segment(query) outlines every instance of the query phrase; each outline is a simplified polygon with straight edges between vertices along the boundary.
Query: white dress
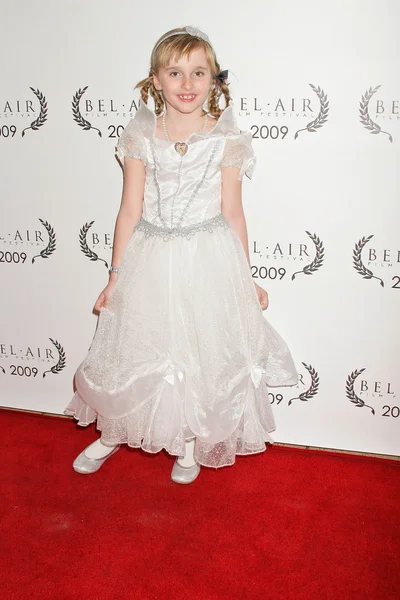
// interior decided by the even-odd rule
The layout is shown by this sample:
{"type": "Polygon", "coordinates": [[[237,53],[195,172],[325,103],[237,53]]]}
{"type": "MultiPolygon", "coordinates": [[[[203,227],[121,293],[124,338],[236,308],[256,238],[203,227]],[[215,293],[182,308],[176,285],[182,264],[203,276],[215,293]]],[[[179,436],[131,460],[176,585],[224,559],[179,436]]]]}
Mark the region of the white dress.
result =
{"type": "Polygon", "coordinates": [[[142,102],[136,114],[128,124],[118,142],[117,154],[122,163],[125,156],[141,160],[146,168],[143,214],[124,250],[120,271],[107,308],[102,308],[89,352],[76,371],[75,378],[77,390],[65,411],[84,426],[96,420],[105,445],[124,443],[155,454],[163,448],[173,455],[184,455],[184,441],[195,437],[195,457],[201,465],[213,467],[232,465],[236,456],[263,452],[273,440],[268,434],[276,428],[266,386],[295,385],[299,380],[288,346],[266,319],[260,305],[240,237],[221,213],[221,167],[239,167],[239,180],[246,174],[250,179],[255,163],[251,134],[238,129],[231,105],[225,109],[211,132],[190,135],[188,152],[182,157],[174,150],[174,143],[155,137],[156,115],[142,102]]]}

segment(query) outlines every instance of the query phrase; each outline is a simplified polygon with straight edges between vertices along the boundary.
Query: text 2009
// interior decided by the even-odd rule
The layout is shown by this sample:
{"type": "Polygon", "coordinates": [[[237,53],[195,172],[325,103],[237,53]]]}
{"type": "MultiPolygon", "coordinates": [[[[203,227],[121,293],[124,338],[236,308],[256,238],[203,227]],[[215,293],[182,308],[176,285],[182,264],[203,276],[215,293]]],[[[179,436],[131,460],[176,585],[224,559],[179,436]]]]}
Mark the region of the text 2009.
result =
{"type": "Polygon", "coordinates": [[[286,126],[279,127],[275,126],[259,125],[252,125],[250,128],[253,133],[253,138],[258,139],[274,139],[272,140],[280,139],[284,139],[288,132],[288,127],[286,126]]]}

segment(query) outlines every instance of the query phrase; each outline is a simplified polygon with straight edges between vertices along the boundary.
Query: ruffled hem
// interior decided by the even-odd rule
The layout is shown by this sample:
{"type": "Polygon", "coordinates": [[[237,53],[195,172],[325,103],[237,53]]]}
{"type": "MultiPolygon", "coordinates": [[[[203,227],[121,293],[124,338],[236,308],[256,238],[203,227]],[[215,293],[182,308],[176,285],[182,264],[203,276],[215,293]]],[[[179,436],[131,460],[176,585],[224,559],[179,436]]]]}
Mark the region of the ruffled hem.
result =
{"type": "Polygon", "coordinates": [[[126,444],[133,448],[139,448],[154,455],[164,449],[171,455],[184,456],[185,441],[195,438],[195,457],[199,465],[216,468],[233,465],[237,455],[248,455],[265,452],[267,443],[272,445],[275,441],[268,434],[276,428],[269,400],[264,370],[256,364],[251,371],[246,404],[238,426],[230,436],[216,443],[211,443],[203,440],[192,432],[188,426],[184,414],[180,415],[180,424],[170,422],[169,429],[164,426],[165,416],[159,415],[150,402],[126,416],[114,419],[106,418],[99,414],[85,402],[77,390],[64,412],[67,416],[73,416],[77,421],[79,426],[85,427],[97,420],[96,428],[101,432],[102,443],[107,446],[114,446],[118,444],[126,444]]]}

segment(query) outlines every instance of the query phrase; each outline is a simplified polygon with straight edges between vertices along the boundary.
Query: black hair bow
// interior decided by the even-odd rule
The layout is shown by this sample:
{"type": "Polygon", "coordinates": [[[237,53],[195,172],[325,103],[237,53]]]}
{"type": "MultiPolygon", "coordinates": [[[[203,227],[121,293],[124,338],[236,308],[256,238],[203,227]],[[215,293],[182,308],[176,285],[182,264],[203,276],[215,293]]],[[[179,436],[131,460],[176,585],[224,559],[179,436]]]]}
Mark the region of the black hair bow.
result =
{"type": "Polygon", "coordinates": [[[220,71],[216,76],[216,80],[221,84],[225,84],[228,77],[228,70],[222,70],[224,71],[220,71]]]}

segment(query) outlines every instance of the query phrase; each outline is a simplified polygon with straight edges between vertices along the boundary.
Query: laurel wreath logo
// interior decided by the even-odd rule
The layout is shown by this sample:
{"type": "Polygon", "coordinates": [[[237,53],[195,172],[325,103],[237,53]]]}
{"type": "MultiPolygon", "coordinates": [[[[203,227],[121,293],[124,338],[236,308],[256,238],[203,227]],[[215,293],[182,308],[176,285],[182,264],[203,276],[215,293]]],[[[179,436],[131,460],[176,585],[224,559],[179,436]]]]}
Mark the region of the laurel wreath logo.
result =
{"type": "Polygon", "coordinates": [[[373,415],[375,415],[375,411],[374,408],[366,404],[362,399],[358,397],[354,391],[354,384],[356,379],[361,373],[365,371],[365,368],[361,368],[363,369],[353,371],[348,377],[346,381],[346,395],[349,400],[357,407],[365,407],[370,408],[373,415]]]}
{"type": "Polygon", "coordinates": [[[311,383],[309,388],[304,392],[302,392],[299,396],[292,398],[287,402],[289,406],[294,400],[298,399],[302,401],[307,401],[318,393],[319,385],[319,375],[315,369],[311,365],[307,365],[305,362],[300,363],[303,365],[310,375],[311,379],[311,383]]]}
{"type": "Polygon", "coordinates": [[[96,261],[98,260],[104,262],[106,268],[108,268],[108,264],[105,260],[101,258],[92,250],[88,246],[86,237],[88,231],[95,221],[91,221],[90,223],[85,223],[85,225],[80,229],[79,236],[80,247],[85,256],[92,261],[96,261]]]}
{"type": "Polygon", "coordinates": [[[58,351],[59,357],[57,364],[52,366],[50,370],[44,371],[42,377],[44,378],[46,375],[46,373],[50,373],[57,374],[61,372],[65,367],[66,361],[65,351],[61,345],[57,340],[53,340],[52,338],[49,338],[58,351]]]}
{"type": "Polygon", "coordinates": [[[329,101],[327,100],[327,96],[319,86],[317,89],[314,85],[310,84],[309,85],[317,95],[320,101],[320,111],[317,117],[306,125],[306,127],[297,131],[294,136],[294,139],[297,139],[298,135],[301,131],[315,132],[325,124],[328,118],[329,106],[329,101]]]}
{"type": "Polygon", "coordinates": [[[362,261],[361,254],[364,247],[375,235],[371,235],[367,237],[364,237],[357,242],[354,248],[353,253],[353,266],[358,273],[365,279],[371,279],[375,278],[379,281],[381,286],[384,287],[384,281],[378,277],[374,276],[372,271],[365,266],[362,261]]]}
{"type": "Polygon", "coordinates": [[[307,265],[300,271],[296,272],[292,275],[291,279],[294,280],[296,275],[302,273],[306,275],[311,275],[321,267],[323,263],[324,257],[324,252],[325,250],[321,241],[319,237],[315,234],[311,234],[310,232],[306,231],[306,233],[314,243],[316,250],[316,254],[315,258],[311,263],[307,265]]]}
{"type": "Polygon", "coordinates": [[[387,132],[382,130],[380,126],[377,123],[373,122],[369,114],[368,109],[370,100],[372,97],[381,86],[380,84],[373,89],[370,87],[365,93],[362,97],[362,101],[360,103],[360,121],[365,128],[369,130],[371,134],[376,134],[382,133],[387,134],[390,142],[394,142],[391,134],[387,132]]]}
{"type": "Polygon", "coordinates": [[[35,255],[32,259],[32,264],[34,263],[36,258],[40,257],[43,258],[47,258],[55,251],[56,245],[56,239],[54,230],[48,222],[43,220],[40,217],[39,220],[47,230],[49,238],[49,241],[47,247],[41,251],[39,255],[35,255]]]}
{"type": "Polygon", "coordinates": [[[47,102],[45,96],[37,88],[36,91],[33,87],[29,87],[38,99],[40,106],[40,112],[38,117],[31,123],[30,127],[25,128],[22,132],[22,137],[26,136],[25,135],[25,131],[31,129],[36,131],[44,124],[47,119],[47,102]]]}
{"type": "Polygon", "coordinates": [[[81,98],[88,88],[86,85],[83,89],[79,89],[73,97],[72,102],[72,110],[74,121],[81,127],[86,131],[92,129],[97,131],[99,136],[102,137],[101,131],[97,128],[92,126],[90,122],[85,119],[82,115],[80,111],[79,104],[81,98]]]}

